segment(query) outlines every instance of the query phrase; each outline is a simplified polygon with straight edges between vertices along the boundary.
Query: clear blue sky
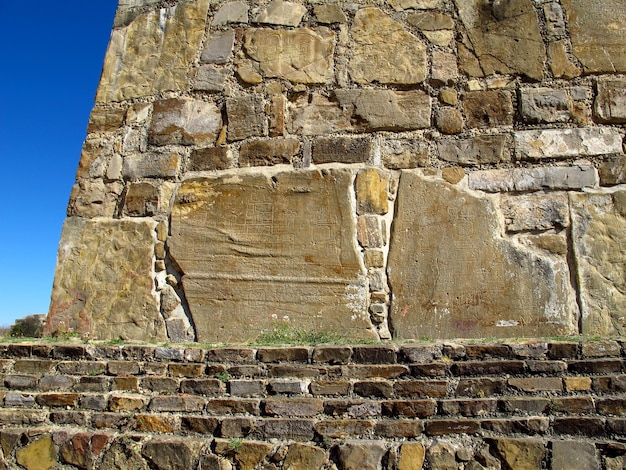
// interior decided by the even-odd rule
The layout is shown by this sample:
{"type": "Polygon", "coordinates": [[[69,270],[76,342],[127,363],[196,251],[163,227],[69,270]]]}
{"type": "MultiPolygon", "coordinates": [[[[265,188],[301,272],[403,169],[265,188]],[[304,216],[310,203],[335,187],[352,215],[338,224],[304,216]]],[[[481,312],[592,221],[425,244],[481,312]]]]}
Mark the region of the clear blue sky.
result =
{"type": "Polygon", "coordinates": [[[0,46],[2,69],[0,73],[0,159],[2,166],[0,233],[0,326],[8,326],[16,319],[31,313],[46,313],[48,308],[60,233],[71,188],[73,184],[90,111],[92,107],[118,0],[65,0],[54,2],[27,2],[12,0],[0,0],[2,23],[0,30],[0,46]]]}

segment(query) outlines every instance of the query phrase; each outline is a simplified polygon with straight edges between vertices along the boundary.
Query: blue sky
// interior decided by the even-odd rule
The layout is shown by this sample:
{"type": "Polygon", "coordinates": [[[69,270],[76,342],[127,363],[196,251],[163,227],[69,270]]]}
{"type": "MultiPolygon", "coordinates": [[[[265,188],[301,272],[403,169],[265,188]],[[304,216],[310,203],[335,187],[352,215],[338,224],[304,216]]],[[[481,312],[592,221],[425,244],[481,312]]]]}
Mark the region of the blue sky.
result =
{"type": "Polygon", "coordinates": [[[0,30],[0,47],[3,70],[0,74],[0,160],[3,164],[0,188],[2,211],[0,218],[0,326],[8,326],[16,319],[31,313],[45,313],[48,309],[60,233],[84,138],[112,26],[117,0],[65,0],[57,2],[27,2],[11,0],[0,0],[0,9],[3,20],[0,30]]]}

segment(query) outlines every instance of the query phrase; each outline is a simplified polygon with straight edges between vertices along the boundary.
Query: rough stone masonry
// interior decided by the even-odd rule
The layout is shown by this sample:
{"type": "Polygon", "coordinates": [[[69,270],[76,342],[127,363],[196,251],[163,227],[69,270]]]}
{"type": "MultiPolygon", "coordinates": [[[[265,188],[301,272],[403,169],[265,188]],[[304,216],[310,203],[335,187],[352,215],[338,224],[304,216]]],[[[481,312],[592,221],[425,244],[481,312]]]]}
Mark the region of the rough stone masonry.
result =
{"type": "Polygon", "coordinates": [[[349,339],[517,337],[540,337],[575,334],[614,335],[626,334],[626,4],[621,0],[387,0],[324,1],[120,0],[63,230],[46,333],[75,332],[87,338],[185,342],[246,342],[282,323],[304,330],[338,332],[349,339]]]}

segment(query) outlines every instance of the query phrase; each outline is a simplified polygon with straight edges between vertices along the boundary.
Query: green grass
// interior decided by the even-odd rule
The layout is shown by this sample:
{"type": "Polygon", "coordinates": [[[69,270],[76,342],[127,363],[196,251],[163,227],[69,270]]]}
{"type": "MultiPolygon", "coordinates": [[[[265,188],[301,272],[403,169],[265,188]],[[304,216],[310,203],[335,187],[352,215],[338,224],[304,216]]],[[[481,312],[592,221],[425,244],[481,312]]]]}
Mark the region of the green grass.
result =
{"type": "Polygon", "coordinates": [[[264,346],[293,345],[311,345],[327,343],[338,344],[348,344],[349,340],[337,334],[325,331],[318,331],[299,328],[283,322],[275,322],[271,330],[260,335],[251,343],[251,345],[264,346]]]}

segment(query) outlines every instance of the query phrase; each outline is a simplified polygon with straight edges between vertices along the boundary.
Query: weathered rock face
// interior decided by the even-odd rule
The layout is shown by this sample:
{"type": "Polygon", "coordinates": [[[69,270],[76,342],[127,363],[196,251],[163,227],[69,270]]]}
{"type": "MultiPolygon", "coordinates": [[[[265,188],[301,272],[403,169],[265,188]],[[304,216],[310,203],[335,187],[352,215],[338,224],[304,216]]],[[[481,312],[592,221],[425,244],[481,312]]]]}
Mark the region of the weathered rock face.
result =
{"type": "Polygon", "coordinates": [[[626,52],[626,7],[622,0],[449,0],[361,0],[357,2],[202,0],[120,0],[101,80],[69,202],[47,333],[74,331],[140,340],[167,338],[169,342],[210,341],[248,342],[282,322],[301,330],[333,331],[351,338],[392,338],[622,333],[624,242],[622,196],[626,182],[626,52]]]}
{"type": "Polygon", "coordinates": [[[564,0],[563,4],[567,17],[572,43],[573,53],[583,65],[585,72],[591,73],[604,72],[626,72],[626,25],[624,21],[626,14],[626,5],[620,0],[602,0],[598,1],[582,0],[564,0]]]}
{"type": "Polygon", "coordinates": [[[65,223],[61,239],[49,313],[45,333],[55,332],[75,332],[85,337],[105,340],[119,338],[126,339],[165,340],[164,325],[159,312],[152,282],[155,244],[155,223],[146,219],[136,220],[103,221],[68,218],[65,223]]]}
{"type": "Polygon", "coordinates": [[[503,2],[485,2],[481,0],[455,0],[456,5],[467,36],[460,46],[461,67],[472,76],[485,76],[494,73],[518,73],[537,80],[542,79],[545,56],[543,41],[539,32],[537,15],[530,0],[515,0],[503,2]]]}
{"type": "Polygon", "coordinates": [[[185,182],[179,189],[172,213],[171,236],[169,240],[170,254],[184,273],[183,286],[199,341],[230,341],[255,338],[262,331],[270,331],[278,320],[302,327],[322,331],[346,330],[351,337],[371,338],[374,334],[366,312],[367,290],[365,275],[355,243],[356,230],[349,198],[353,176],[348,170],[333,170],[248,176],[232,176],[213,179],[198,179],[185,182]]]}
{"type": "Polygon", "coordinates": [[[581,291],[582,329],[583,334],[622,335],[626,333],[626,247],[624,240],[626,229],[626,190],[621,190],[608,194],[585,193],[581,194],[571,193],[572,209],[573,242],[579,269],[578,276],[581,291]]]}
{"type": "Polygon", "coordinates": [[[491,199],[478,197],[445,183],[430,180],[412,172],[403,171],[398,189],[397,214],[392,230],[388,271],[393,298],[390,316],[394,332],[400,338],[434,337],[439,338],[494,336],[536,336],[570,334],[577,330],[578,313],[574,292],[569,283],[569,271],[565,261],[537,255],[518,246],[503,237],[494,203],[491,199]]]}
{"type": "Polygon", "coordinates": [[[172,7],[146,13],[136,17],[126,28],[114,29],[106,56],[100,85],[96,97],[97,102],[116,101],[150,95],[155,93],[172,90],[186,90],[188,82],[188,70],[202,40],[208,8],[209,0],[184,1],[172,7]]]}

